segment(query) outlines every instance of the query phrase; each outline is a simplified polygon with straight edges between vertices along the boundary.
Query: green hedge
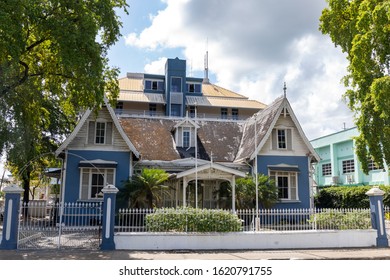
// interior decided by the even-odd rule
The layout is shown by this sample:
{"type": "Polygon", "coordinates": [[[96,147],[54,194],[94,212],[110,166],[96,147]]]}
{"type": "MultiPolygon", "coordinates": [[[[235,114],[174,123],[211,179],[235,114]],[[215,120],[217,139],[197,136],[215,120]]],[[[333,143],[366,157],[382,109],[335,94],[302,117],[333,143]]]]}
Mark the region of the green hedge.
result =
{"type": "MultiPolygon", "coordinates": [[[[373,187],[371,186],[335,186],[322,189],[315,197],[315,206],[318,208],[369,208],[369,198],[365,193],[373,187]]],[[[390,186],[378,186],[381,190],[385,191],[384,200],[384,206],[390,206],[390,186]]]]}
{"type": "Polygon", "coordinates": [[[242,222],[237,215],[232,214],[228,211],[220,210],[201,209],[187,208],[173,209],[175,208],[161,208],[154,213],[146,216],[146,227],[148,231],[155,232],[229,232],[242,231],[242,222]]]}
{"type": "Polygon", "coordinates": [[[349,212],[345,213],[335,212],[323,212],[311,216],[309,222],[313,223],[315,221],[318,229],[346,230],[351,229],[371,229],[371,220],[369,212],[365,213],[366,212],[349,212]]]}

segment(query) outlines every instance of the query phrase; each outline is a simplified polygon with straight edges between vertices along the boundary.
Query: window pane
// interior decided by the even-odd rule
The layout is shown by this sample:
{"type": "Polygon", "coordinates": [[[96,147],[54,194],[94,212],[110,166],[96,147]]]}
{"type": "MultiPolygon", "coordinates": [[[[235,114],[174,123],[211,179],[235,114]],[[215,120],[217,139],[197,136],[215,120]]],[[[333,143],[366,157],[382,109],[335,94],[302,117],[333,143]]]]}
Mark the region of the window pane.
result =
{"type": "Polygon", "coordinates": [[[325,163],[327,164],[323,164],[322,167],[322,175],[324,176],[328,176],[332,174],[331,163],[325,163]]]}
{"type": "Polygon", "coordinates": [[[279,176],[281,177],[277,177],[277,182],[279,190],[279,198],[283,199],[287,199],[289,198],[288,191],[288,177],[284,177],[279,176]]]}
{"type": "Polygon", "coordinates": [[[171,91],[174,92],[182,92],[181,79],[180,77],[172,77],[171,80],[171,91]]]}
{"type": "Polygon", "coordinates": [[[96,125],[96,134],[95,143],[98,144],[104,144],[105,142],[105,123],[97,122],[96,125]]]}
{"type": "Polygon", "coordinates": [[[342,162],[343,170],[343,174],[349,173],[353,173],[355,170],[354,164],[354,160],[346,160],[342,162]]]}
{"type": "Polygon", "coordinates": [[[183,147],[189,147],[190,145],[190,132],[188,131],[183,131],[183,147]]]}
{"type": "Polygon", "coordinates": [[[278,148],[281,149],[286,149],[287,145],[286,147],[286,134],[285,130],[277,130],[278,138],[277,136],[278,142],[278,148]]]}
{"type": "Polygon", "coordinates": [[[104,186],[104,178],[103,174],[99,173],[93,173],[92,176],[91,193],[91,198],[97,198],[97,196],[100,192],[104,186]]]}
{"type": "Polygon", "coordinates": [[[228,113],[228,109],[226,108],[221,108],[221,118],[223,119],[227,119],[228,113]]]}

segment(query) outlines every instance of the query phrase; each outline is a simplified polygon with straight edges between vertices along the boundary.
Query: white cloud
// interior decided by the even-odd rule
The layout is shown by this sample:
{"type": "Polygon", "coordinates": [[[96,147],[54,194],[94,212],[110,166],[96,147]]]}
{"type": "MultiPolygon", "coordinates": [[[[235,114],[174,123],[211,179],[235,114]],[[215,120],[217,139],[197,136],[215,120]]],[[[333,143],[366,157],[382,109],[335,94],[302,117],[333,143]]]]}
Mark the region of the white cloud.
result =
{"type": "Polygon", "coordinates": [[[165,66],[167,58],[168,57],[160,57],[159,59],[150,63],[146,65],[145,65],[144,69],[145,73],[156,74],[164,75],[165,73],[165,66]]]}
{"type": "MultiPolygon", "coordinates": [[[[261,0],[245,0],[241,1],[227,0],[165,0],[167,7],[151,17],[151,25],[137,34],[132,32],[126,36],[126,44],[143,49],[162,53],[173,48],[182,48],[184,56],[190,63],[192,71],[202,71],[204,66],[203,61],[206,48],[209,52],[209,68],[216,78],[215,83],[265,103],[269,103],[283,92],[283,82],[287,82],[288,97],[303,128],[309,138],[318,137],[326,133],[342,129],[343,121],[352,127],[352,116],[341,98],[345,90],[340,83],[341,78],[345,75],[346,63],[344,56],[334,47],[329,38],[318,31],[319,17],[326,4],[324,0],[319,1],[307,0],[261,0]]],[[[161,58],[145,66],[145,72],[161,73],[166,58],[161,58]]]]}

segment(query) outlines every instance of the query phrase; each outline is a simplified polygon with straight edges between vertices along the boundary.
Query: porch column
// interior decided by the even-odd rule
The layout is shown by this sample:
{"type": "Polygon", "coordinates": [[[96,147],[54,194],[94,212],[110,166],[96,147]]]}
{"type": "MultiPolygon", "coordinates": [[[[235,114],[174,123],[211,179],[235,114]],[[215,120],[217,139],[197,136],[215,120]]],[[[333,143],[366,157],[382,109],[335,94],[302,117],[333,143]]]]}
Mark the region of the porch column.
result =
{"type": "Polygon", "coordinates": [[[183,207],[186,207],[186,191],[187,181],[186,177],[183,177],[183,207]]]}
{"type": "Polygon", "coordinates": [[[235,202],[236,198],[235,187],[235,175],[233,175],[232,178],[231,182],[232,188],[232,211],[234,212],[236,211],[235,202]]]}
{"type": "Polygon", "coordinates": [[[3,189],[3,191],[5,194],[5,209],[4,214],[2,238],[0,246],[0,249],[9,250],[17,249],[18,235],[18,228],[20,203],[20,199],[21,195],[24,190],[16,186],[11,186],[3,189]]]}
{"type": "Polygon", "coordinates": [[[103,206],[103,216],[102,237],[101,250],[115,250],[114,233],[115,217],[115,213],[116,195],[119,190],[113,185],[108,185],[102,189],[104,199],[103,206]]]}
{"type": "Polygon", "coordinates": [[[370,206],[371,216],[372,228],[377,230],[377,240],[376,238],[377,247],[389,247],[386,231],[383,202],[383,197],[385,192],[381,190],[377,187],[373,187],[365,194],[369,196],[370,202],[370,206]]]}

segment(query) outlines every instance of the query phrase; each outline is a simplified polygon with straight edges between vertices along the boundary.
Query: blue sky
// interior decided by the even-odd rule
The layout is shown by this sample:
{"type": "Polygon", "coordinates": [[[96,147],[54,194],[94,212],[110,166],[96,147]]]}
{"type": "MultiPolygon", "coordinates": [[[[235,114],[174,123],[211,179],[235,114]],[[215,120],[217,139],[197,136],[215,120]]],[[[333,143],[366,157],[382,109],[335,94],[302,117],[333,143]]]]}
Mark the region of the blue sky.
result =
{"type": "Polygon", "coordinates": [[[353,116],[343,100],[342,96],[345,90],[340,81],[346,73],[347,62],[343,53],[330,41],[329,37],[319,31],[319,19],[322,10],[326,5],[325,0],[241,0],[128,0],[129,14],[119,13],[123,23],[122,36],[115,46],[109,51],[110,65],[119,67],[122,78],[128,72],[145,72],[158,74],[162,73],[166,58],[178,57],[187,60],[188,72],[197,77],[203,77],[204,56],[207,49],[209,53],[209,65],[211,82],[257,100],[268,104],[283,93],[283,82],[287,83],[287,96],[308,138],[312,139],[341,130],[345,122],[346,127],[353,127],[353,116]]]}

